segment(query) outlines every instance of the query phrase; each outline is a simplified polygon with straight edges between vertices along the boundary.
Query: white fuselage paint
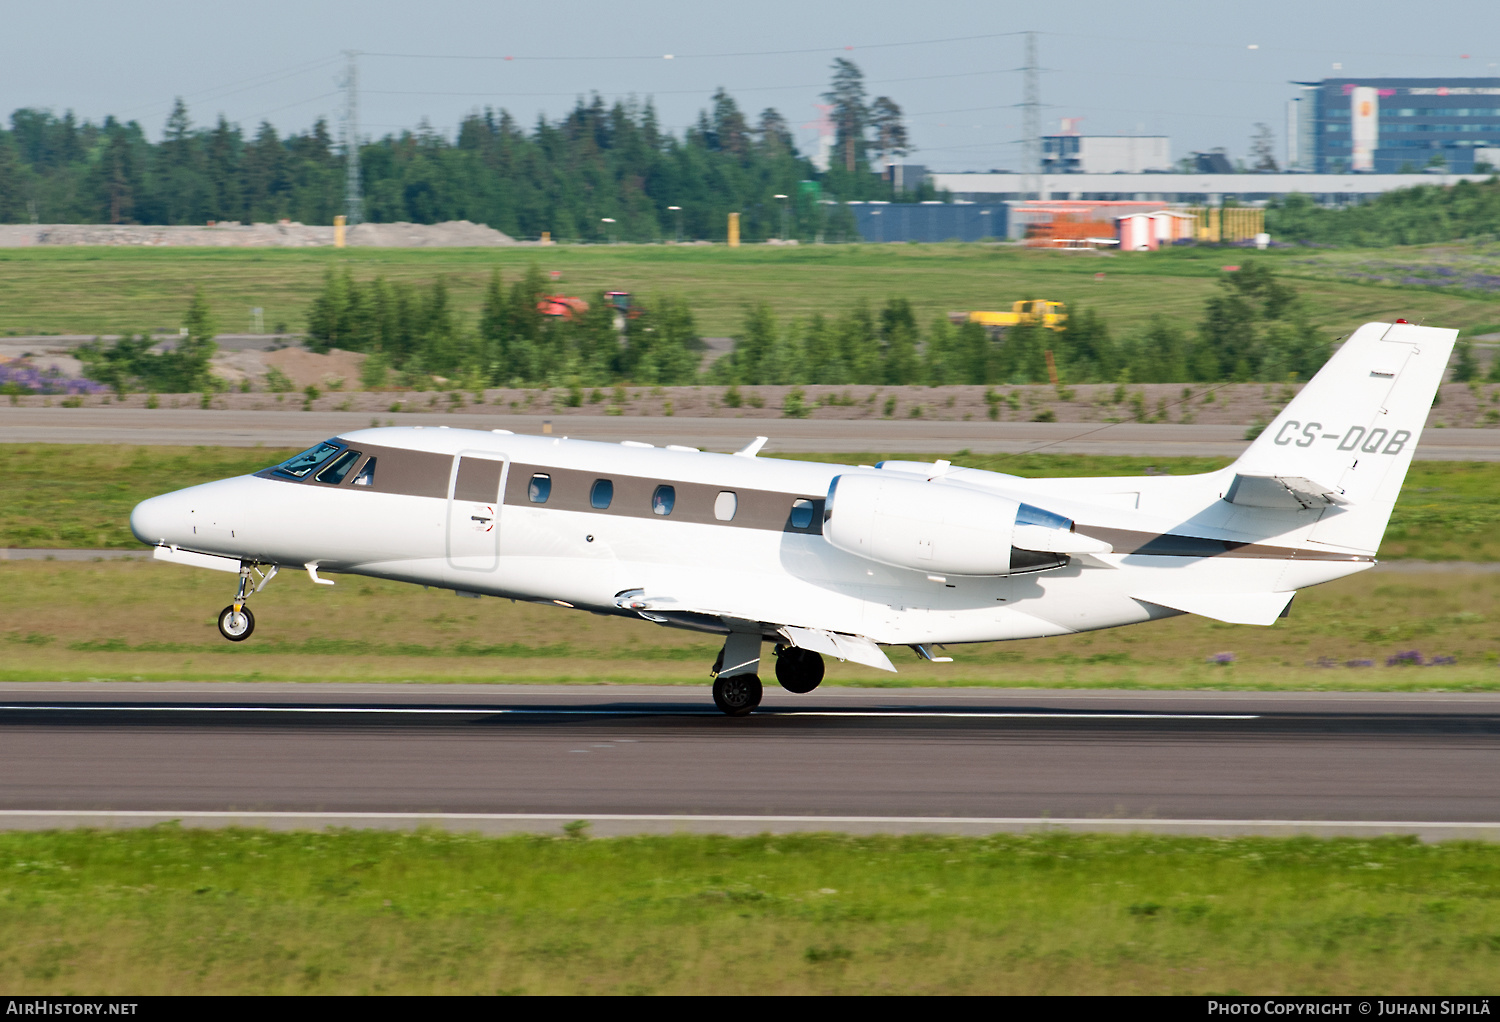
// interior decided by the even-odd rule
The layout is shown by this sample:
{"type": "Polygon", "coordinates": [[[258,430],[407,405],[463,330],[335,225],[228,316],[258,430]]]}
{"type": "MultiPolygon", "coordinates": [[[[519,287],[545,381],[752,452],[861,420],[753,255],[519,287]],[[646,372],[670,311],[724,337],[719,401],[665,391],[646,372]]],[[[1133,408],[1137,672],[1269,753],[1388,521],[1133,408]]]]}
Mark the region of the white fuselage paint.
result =
{"type": "MultiPolygon", "coordinates": [[[[1176,612],[1130,597],[1139,592],[1286,592],[1369,568],[1370,559],[1298,560],[1293,556],[1160,556],[1137,553],[1105,553],[1071,557],[1061,568],[1006,576],[937,576],[872,561],[834,548],[822,535],[681,521],[671,516],[604,514],[525,503],[467,502],[443,498],[311,485],[247,475],[196,486],[142,502],[131,523],[141,541],[297,568],[313,562],[319,572],[365,575],[474,593],[617,612],[616,595],[632,589],[728,620],[802,626],[869,637],[880,644],[962,643],[1051,636],[1147,621],[1176,612]]],[[[1078,532],[1100,529],[1159,535],[1180,534],[1288,549],[1303,545],[1323,512],[1264,512],[1223,501],[1233,470],[1199,476],[1030,480],[983,471],[901,463],[877,469],[455,429],[396,427],[343,433],[339,442],[415,450],[450,458],[481,457],[534,467],[742,490],[821,498],[841,473],[905,474],[932,482],[936,500],[948,486],[984,490],[1074,519],[1078,532]]]]}

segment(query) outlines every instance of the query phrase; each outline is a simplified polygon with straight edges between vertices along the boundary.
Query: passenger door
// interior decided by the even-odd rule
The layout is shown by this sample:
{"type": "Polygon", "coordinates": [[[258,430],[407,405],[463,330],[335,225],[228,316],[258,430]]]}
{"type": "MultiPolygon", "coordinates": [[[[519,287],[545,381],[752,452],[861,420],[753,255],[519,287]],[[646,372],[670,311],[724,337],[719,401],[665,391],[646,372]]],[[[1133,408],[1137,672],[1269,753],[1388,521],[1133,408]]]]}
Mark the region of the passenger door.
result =
{"type": "Polygon", "coordinates": [[[447,523],[447,557],[449,567],[459,571],[492,572],[498,569],[501,499],[507,462],[503,455],[476,452],[461,454],[456,458],[450,481],[447,523]]]}

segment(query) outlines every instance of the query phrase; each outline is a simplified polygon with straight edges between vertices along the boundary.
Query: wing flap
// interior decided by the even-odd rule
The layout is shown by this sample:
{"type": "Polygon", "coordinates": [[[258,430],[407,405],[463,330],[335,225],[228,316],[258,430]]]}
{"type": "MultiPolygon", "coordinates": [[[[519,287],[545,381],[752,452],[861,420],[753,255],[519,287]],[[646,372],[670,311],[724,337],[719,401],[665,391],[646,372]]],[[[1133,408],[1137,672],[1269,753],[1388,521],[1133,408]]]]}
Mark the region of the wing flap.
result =
{"type": "Polygon", "coordinates": [[[897,671],[886,655],[875,642],[866,637],[788,625],[780,627],[779,632],[794,646],[832,656],[841,660],[850,661],[893,673],[897,671]]]}
{"type": "Polygon", "coordinates": [[[1243,593],[1202,593],[1179,592],[1132,594],[1132,599],[1229,623],[1259,625],[1271,625],[1284,613],[1294,596],[1295,592],[1243,593]]]}
{"type": "MultiPolygon", "coordinates": [[[[867,637],[802,626],[779,625],[777,631],[790,645],[894,673],[896,669],[879,645],[867,637]]],[[[686,605],[671,597],[649,596],[642,590],[629,590],[615,598],[615,606],[635,612],[645,619],[663,623],[668,622],[668,614],[692,614],[729,620],[737,617],[724,611],[686,605]]]]}

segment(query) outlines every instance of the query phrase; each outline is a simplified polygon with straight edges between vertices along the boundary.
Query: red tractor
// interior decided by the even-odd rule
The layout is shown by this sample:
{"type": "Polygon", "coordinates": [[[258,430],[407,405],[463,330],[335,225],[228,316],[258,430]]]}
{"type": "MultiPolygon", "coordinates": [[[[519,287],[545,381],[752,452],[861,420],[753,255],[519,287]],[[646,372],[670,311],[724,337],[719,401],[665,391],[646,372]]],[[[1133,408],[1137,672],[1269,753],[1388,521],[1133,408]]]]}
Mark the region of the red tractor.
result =
{"type": "Polygon", "coordinates": [[[537,304],[537,310],[542,316],[560,318],[570,322],[580,318],[589,310],[589,304],[582,299],[576,297],[560,295],[546,295],[537,304]]]}
{"type": "MultiPolygon", "coordinates": [[[[590,309],[589,303],[580,298],[562,295],[546,295],[537,304],[537,311],[544,316],[559,318],[569,321],[581,319],[590,309]]],[[[631,294],[627,292],[613,291],[605,293],[604,297],[607,304],[614,311],[616,320],[639,318],[641,312],[640,308],[633,307],[631,294]]]]}

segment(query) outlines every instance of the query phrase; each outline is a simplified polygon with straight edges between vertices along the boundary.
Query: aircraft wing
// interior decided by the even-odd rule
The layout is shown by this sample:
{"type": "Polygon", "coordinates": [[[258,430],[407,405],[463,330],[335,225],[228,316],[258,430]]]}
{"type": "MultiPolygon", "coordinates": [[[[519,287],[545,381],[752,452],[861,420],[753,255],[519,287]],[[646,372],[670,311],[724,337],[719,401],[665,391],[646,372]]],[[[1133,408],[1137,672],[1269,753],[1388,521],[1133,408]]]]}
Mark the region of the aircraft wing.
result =
{"type": "MultiPolygon", "coordinates": [[[[878,644],[864,636],[838,632],[809,626],[778,622],[769,622],[790,645],[894,673],[896,669],[878,644]]],[[[639,590],[621,594],[615,601],[617,607],[635,612],[645,619],[658,623],[667,623],[675,615],[718,618],[727,623],[743,619],[731,612],[711,608],[688,606],[672,597],[650,596],[639,590]]]]}

